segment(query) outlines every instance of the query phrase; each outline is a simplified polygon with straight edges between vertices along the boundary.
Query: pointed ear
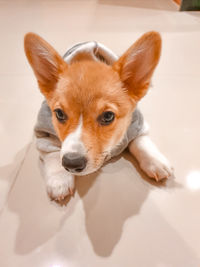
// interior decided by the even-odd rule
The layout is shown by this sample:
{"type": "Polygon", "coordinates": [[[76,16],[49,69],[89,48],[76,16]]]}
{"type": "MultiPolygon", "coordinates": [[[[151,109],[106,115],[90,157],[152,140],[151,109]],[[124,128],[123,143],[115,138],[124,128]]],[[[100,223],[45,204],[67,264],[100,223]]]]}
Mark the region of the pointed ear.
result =
{"type": "Polygon", "coordinates": [[[63,72],[67,67],[67,65],[59,54],[44,40],[39,36],[33,33],[29,33],[25,35],[24,42],[25,53],[38,81],[39,86],[43,94],[46,95],[52,92],[55,87],[57,83],[59,78],[59,74],[63,72]]]}
{"type": "Polygon", "coordinates": [[[145,34],[128,49],[125,54],[122,55],[119,60],[114,63],[113,69],[119,73],[122,82],[125,87],[132,98],[137,101],[141,99],[146,93],[150,84],[152,74],[155,68],[158,63],[160,57],[161,45],[161,38],[158,32],[149,32],[145,34]]]}

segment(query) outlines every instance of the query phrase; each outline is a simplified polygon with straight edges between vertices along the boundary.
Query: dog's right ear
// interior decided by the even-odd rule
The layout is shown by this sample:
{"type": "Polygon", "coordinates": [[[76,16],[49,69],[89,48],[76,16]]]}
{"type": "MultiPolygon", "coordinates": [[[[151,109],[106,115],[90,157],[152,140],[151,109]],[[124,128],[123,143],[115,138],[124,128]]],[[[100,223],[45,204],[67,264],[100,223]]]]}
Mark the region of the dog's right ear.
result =
{"type": "Polygon", "coordinates": [[[24,47],[26,55],[31,66],[32,67],[38,81],[38,83],[42,93],[46,96],[52,93],[53,89],[55,88],[59,78],[59,76],[63,71],[67,69],[67,64],[62,58],[54,49],[51,45],[50,45],[43,39],[39,36],[33,33],[29,33],[25,35],[24,42],[24,47]]]}

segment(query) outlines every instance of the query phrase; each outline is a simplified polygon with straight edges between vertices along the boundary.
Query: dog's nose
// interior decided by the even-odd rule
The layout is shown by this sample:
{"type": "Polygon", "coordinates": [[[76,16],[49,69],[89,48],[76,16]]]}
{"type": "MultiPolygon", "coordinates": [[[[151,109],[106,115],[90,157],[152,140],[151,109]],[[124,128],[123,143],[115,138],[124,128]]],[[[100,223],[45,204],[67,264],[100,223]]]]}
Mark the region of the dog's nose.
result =
{"type": "Polygon", "coordinates": [[[68,153],[64,155],[62,159],[62,164],[65,169],[69,171],[78,172],[80,172],[84,170],[86,166],[87,162],[87,159],[83,156],[78,153],[68,153]]]}

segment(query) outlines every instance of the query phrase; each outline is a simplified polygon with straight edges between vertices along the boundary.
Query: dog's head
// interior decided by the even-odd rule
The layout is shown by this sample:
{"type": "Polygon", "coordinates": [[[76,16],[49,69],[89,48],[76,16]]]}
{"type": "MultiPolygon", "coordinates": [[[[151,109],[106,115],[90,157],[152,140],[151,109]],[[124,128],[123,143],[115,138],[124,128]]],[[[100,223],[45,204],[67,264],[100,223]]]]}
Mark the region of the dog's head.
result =
{"type": "Polygon", "coordinates": [[[110,153],[121,141],[130,123],[132,113],[135,108],[137,103],[147,92],[153,72],[159,60],[161,47],[161,39],[159,34],[155,32],[150,32],[145,34],[135,43],[112,65],[108,65],[102,62],[94,61],[90,56],[82,55],[68,65],[63,59],[49,44],[36,34],[28,33],[25,37],[25,51],[30,64],[33,69],[41,91],[45,97],[52,112],[52,122],[56,132],[62,144],[61,153],[61,158],[63,166],[69,171],[78,175],[82,175],[93,172],[99,168],[110,153]]]}

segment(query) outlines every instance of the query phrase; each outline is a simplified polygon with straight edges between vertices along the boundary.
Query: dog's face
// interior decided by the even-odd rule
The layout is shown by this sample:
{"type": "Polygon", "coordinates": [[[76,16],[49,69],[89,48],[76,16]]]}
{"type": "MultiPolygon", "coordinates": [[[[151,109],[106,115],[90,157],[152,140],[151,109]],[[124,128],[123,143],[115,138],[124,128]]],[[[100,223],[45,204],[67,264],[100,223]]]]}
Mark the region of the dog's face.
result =
{"type": "Polygon", "coordinates": [[[25,48],[26,54],[37,78],[39,86],[47,101],[52,113],[52,122],[59,138],[62,144],[61,153],[61,158],[63,166],[69,171],[77,175],[84,175],[96,171],[103,163],[106,157],[109,157],[110,153],[121,141],[130,123],[132,113],[136,106],[137,101],[141,99],[146,93],[149,86],[151,76],[158,62],[160,54],[161,41],[158,33],[151,32],[140,38],[113,66],[109,66],[104,63],[95,61],[86,56],[81,57],[73,62],[69,65],[63,60],[53,48],[40,37],[31,33],[27,34],[25,38],[25,48]]]}
{"type": "Polygon", "coordinates": [[[63,164],[68,170],[77,172],[77,168],[80,174],[85,174],[94,171],[100,167],[113,148],[120,142],[130,122],[131,115],[135,104],[122,87],[118,74],[112,68],[103,63],[91,61],[85,61],[84,63],[78,62],[71,65],[61,76],[58,82],[55,92],[48,101],[50,107],[53,115],[53,124],[59,137],[62,142],[61,156],[64,157],[63,164]],[[71,156],[76,156],[80,160],[75,168],[66,166],[71,164],[67,158],[71,156]],[[84,170],[80,171],[81,165],[84,170]]]}

